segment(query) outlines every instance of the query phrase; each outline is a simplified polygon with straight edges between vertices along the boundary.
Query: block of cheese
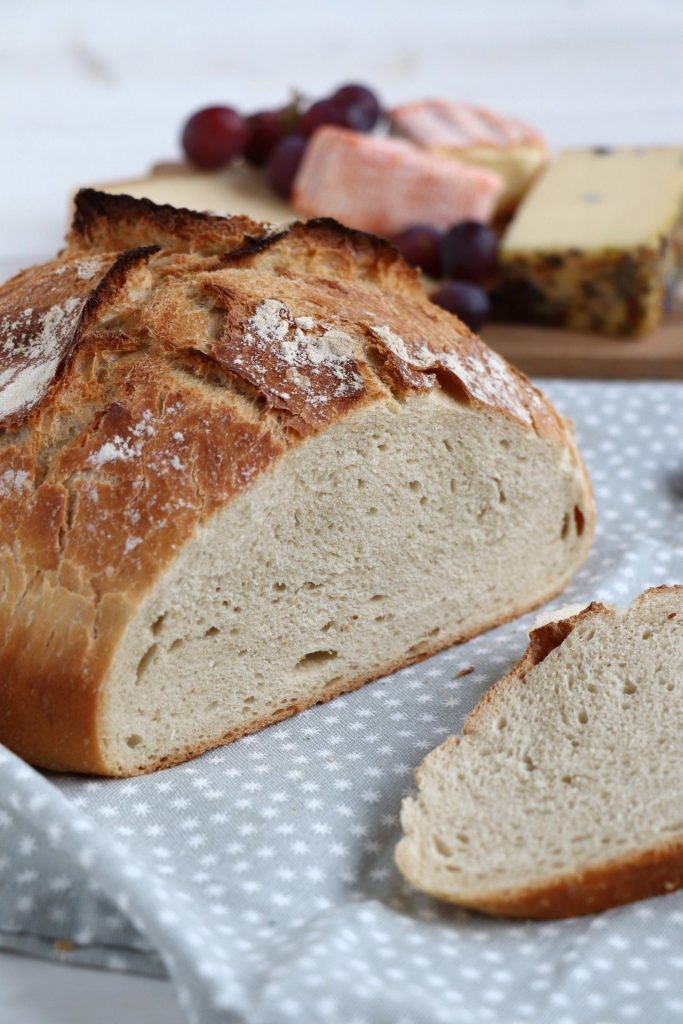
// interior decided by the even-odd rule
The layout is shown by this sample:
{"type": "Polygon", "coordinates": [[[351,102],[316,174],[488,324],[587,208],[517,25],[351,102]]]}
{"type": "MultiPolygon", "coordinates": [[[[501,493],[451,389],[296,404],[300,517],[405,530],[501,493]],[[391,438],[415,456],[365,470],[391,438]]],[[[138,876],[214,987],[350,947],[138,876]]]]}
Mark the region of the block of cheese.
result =
{"type": "Polygon", "coordinates": [[[470,164],[499,174],[504,182],[504,188],[498,199],[497,215],[505,215],[511,213],[547,161],[547,146],[543,137],[538,131],[519,119],[502,115],[488,109],[465,103],[440,100],[424,100],[398,106],[389,113],[392,131],[437,155],[452,157],[470,164]]]}
{"type": "Polygon", "coordinates": [[[316,131],[308,146],[294,184],[292,203],[298,213],[308,216],[330,216],[347,226],[389,237],[412,225],[427,224],[445,230],[461,220],[470,219],[487,222],[492,218],[504,183],[499,175],[427,153],[402,140],[370,136],[335,127],[323,127],[316,131]]]}
{"type": "Polygon", "coordinates": [[[504,238],[501,249],[501,281],[494,298],[500,318],[567,326],[573,329],[620,336],[644,335],[656,326],[673,295],[682,271],[683,225],[683,148],[597,149],[564,151],[526,197],[504,238]]]}

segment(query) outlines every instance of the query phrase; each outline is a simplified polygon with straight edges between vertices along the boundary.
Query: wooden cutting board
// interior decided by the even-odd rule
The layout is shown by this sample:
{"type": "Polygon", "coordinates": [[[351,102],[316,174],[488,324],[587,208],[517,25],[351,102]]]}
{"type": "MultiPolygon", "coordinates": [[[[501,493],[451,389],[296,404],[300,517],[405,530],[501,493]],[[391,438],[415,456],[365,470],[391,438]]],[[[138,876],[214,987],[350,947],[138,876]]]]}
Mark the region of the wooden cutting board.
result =
{"type": "MultiPolygon", "coordinates": [[[[683,379],[683,295],[678,305],[658,330],[644,339],[621,340],[557,329],[511,324],[490,324],[480,332],[485,341],[512,363],[530,376],[605,379],[683,379]]],[[[156,202],[202,210],[210,209],[222,213],[245,213],[259,220],[285,224],[294,218],[291,208],[271,192],[261,174],[246,166],[238,165],[225,172],[207,173],[193,171],[177,164],[160,165],[143,178],[95,186],[109,192],[124,192],[137,197],[146,197],[156,202]]]]}

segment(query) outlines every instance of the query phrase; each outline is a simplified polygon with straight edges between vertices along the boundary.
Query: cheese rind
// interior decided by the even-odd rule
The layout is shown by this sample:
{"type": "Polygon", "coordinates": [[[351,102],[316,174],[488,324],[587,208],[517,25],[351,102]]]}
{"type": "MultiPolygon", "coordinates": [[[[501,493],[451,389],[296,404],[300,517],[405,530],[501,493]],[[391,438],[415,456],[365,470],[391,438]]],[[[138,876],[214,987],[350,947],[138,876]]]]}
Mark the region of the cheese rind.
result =
{"type": "Polygon", "coordinates": [[[683,271],[683,148],[617,149],[565,150],[528,195],[503,240],[500,259],[501,279],[494,295],[494,306],[500,319],[523,320],[618,336],[637,336],[649,333],[658,323],[683,271]]]}
{"type": "Polygon", "coordinates": [[[308,217],[329,216],[350,227],[390,237],[415,224],[426,224],[445,230],[462,220],[473,219],[487,223],[492,217],[504,183],[499,175],[455,161],[442,159],[401,140],[370,136],[334,126],[324,126],[316,130],[309,143],[293,185],[292,205],[297,212],[308,217]]]}
{"type": "Polygon", "coordinates": [[[498,198],[496,217],[509,216],[547,161],[547,148],[544,138],[537,130],[516,118],[508,117],[487,109],[464,103],[441,100],[424,100],[398,106],[390,112],[391,131],[435,155],[456,159],[468,165],[496,173],[503,179],[504,187],[498,198]]]}

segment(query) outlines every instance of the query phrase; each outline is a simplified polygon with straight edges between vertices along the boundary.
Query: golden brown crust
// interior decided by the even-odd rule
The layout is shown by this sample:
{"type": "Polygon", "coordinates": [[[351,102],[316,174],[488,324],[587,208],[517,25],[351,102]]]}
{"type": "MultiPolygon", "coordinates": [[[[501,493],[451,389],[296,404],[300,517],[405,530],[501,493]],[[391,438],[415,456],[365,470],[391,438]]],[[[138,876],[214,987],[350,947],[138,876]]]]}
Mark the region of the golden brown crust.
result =
{"type": "Polygon", "coordinates": [[[327,221],[299,224],[276,236],[245,218],[220,218],[86,190],[77,196],[75,222],[65,250],[55,261],[19,274],[0,289],[0,529],[8,540],[0,551],[0,676],[4,684],[0,739],[35,763],[85,771],[106,770],[96,726],[100,690],[118,641],[141,599],[200,523],[244,488],[293,445],[357,407],[397,393],[401,398],[442,385],[463,401],[498,412],[525,428],[555,439],[577,457],[565,423],[529,383],[483,345],[458,320],[429,303],[414,273],[386,243],[327,221]]]}
{"type": "Polygon", "coordinates": [[[168,251],[219,255],[247,245],[253,238],[264,235],[264,226],[245,216],[222,217],[154,203],[146,199],[135,199],[129,196],[104,193],[93,189],[80,189],[75,198],[73,219],[65,250],[60,255],[69,257],[83,253],[122,251],[154,243],[168,251]]]}
{"type": "Polygon", "coordinates": [[[623,857],[602,866],[562,877],[545,886],[499,895],[495,899],[478,903],[476,908],[489,914],[540,919],[554,919],[585,915],[612,908],[626,903],[667,893],[683,887],[683,840],[662,847],[623,857]]]}

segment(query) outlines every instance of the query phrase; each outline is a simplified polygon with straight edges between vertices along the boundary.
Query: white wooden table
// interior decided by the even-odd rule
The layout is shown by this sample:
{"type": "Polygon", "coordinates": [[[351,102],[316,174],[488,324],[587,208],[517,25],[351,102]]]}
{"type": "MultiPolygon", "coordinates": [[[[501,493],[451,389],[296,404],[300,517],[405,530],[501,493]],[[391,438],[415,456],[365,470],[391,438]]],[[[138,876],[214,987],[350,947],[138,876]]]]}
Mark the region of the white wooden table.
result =
{"type": "MultiPolygon", "coordinates": [[[[190,0],[118,0],[108,3],[0,0],[0,123],[3,139],[0,166],[0,278],[51,255],[59,246],[67,222],[67,196],[75,186],[142,173],[152,162],[176,156],[178,128],[186,114],[213,101],[233,104],[246,111],[280,103],[294,85],[315,97],[349,79],[374,83],[388,102],[433,95],[474,100],[529,119],[545,131],[552,145],[683,142],[683,2],[676,0],[447,0],[346,0],[338,5],[309,0],[291,4],[276,0],[190,0]]],[[[179,1024],[181,1017],[168,982],[61,966],[8,954],[0,955],[0,1018],[3,1024],[116,1024],[123,1019],[146,1024],[179,1024]]]]}

